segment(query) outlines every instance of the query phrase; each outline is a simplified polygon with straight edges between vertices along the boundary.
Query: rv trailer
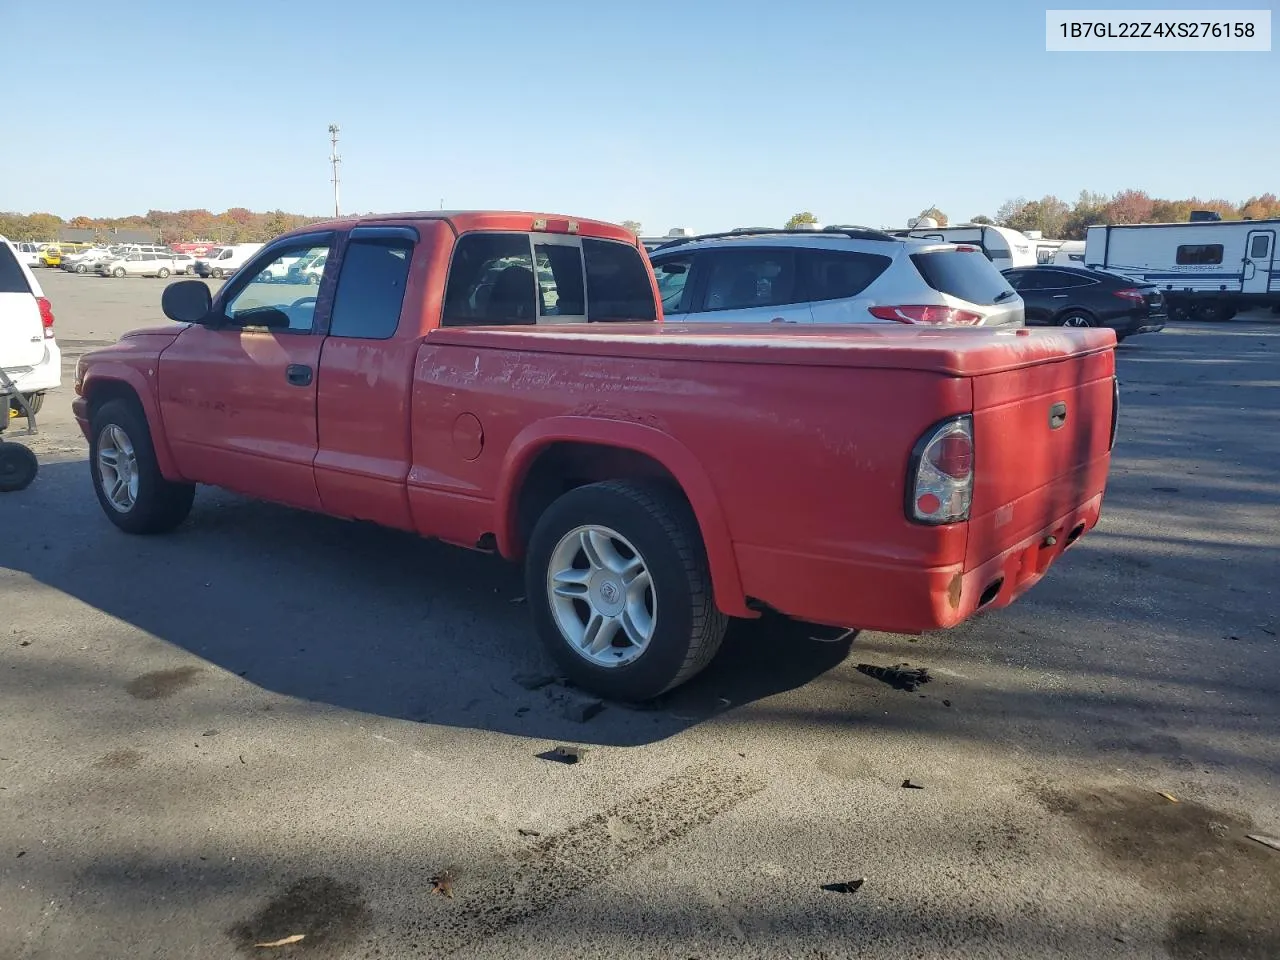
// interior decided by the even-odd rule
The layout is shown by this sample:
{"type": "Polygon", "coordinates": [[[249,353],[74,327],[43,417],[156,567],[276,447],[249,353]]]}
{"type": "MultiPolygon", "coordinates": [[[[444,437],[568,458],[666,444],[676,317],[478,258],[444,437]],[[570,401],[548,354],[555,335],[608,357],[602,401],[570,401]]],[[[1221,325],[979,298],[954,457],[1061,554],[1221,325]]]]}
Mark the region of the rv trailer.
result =
{"type": "Polygon", "coordinates": [[[1280,263],[1276,250],[1280,219],[1096,226],[1087,228],[1084,267],[1108,270],[1157,287],[1163,292],[1172,316],[1208,320],[1228,320],[1239,310],[1259,306],[1280,306],[1280,263]]]}

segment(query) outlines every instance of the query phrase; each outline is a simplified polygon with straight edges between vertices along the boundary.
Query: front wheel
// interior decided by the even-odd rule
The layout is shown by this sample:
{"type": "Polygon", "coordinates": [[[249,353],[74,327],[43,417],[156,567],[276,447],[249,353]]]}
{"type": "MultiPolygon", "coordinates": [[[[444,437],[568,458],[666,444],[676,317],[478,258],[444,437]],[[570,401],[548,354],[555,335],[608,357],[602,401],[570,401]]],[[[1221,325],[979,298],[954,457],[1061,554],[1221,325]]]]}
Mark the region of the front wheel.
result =
{"type": "Polygon", "coordinates": [[[170,275],[170,271],[166,268],[159,268],[157,275],[159,279],[167,279],[170,275]]]}
{"type": "Polygon", "coordinates": [[[126,271],[122,268],[117,268],[111,273],[116,278],[122,278],[126,276],[126,271]]]}
{"type": "Polygon", "coordinates": [[[689,680],[711,661],[723,638],[728,620],[715,606],[706,555],[694,514],[679,492],[663,484],[610,481],[581,486],[561,496],[540,517],[531,536],[526,563],[526,590],[538,637],[574,684],[603,696],[624,701],[645,701],[689,680]]]}
{"type": "Polygon", "coordinates": [[[90,459],[91,476],[96,495],[107,517],[117,526],[128,533],[147,534],[168,532],[180,524],[190,512],[194,497],[194,485],[170,482],[163,477],[158,465],[145,416],[136,404],[128,400],[115,400],[105,403],[92,417],[90,459]]]}
{"type": "Polygon", "coordinates": [[[213,279],[221,279],[223,276],[223,272],[221,268],[214,268],[210,274],[213,279]]]}
{"type": "Polygon", "coordinates": [[[1073,310],[1066,313],[1058,318],[1058,324],[1063,327],[1080,328],[1087,328],[1097,326],[1096,322],[1093,317],[1083,311],[1073,310]]]}
{"type": "Polygon", "coordinates": [[[88,267],[84,264],[78,264],[75,269],[75,273],[82,275],[88,272],[88,267]]]}

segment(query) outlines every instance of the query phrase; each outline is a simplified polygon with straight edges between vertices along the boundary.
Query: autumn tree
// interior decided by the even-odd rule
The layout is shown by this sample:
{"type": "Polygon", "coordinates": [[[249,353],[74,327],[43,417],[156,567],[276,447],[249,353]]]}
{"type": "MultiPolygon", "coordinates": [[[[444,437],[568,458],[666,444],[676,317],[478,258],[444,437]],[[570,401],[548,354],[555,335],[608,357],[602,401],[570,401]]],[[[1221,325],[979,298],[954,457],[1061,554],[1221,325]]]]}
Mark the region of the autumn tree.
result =
{"type": "Polygon", "coordinates": [[[786,229],[797,229],[807,225],[812,225],[818,223],[818,219],[812,212],[804,211],[795,214],[789,218],[785,225],[786,229]]]}
{"type": "Polygon", "coordinates": [[[642,226],[640,222],[633,220],[625,220],[620,224],[623,228],[637,235],[641,233],[642,226]]]}
{"type": "Polygon", "coordinates": [[[969,222],[974,224],[983,225],[993,225],[994,221],[985,215],[978,215],[971,218],[969,222]]]}
{"type": "Polygon", "coordinates": [[[1263,219],[1280,217],[1280,201],[1274,193],[1267,193],[1260,196],[1250,197],[1241,207],[1239,211],[1241,217],[1251,219],[1263,219]]]}

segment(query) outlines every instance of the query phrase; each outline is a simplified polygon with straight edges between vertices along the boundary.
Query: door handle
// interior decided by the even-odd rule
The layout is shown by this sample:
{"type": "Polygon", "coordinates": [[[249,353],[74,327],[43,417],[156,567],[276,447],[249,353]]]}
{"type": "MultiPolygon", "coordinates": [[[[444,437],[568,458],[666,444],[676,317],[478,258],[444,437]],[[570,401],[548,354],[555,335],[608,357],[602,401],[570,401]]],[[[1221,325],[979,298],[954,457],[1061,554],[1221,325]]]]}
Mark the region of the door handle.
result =
{"type": "Polygon", "coordinates": [[[1051,299],[1066,299],[1070,295],[1061,294],[1063,295],[1053,295],[1051,299]]]}
{"type": "Polygon", "coordinates": [[[287,381],[292,385],[303,386],[308,386],[312,383],[313,373],[312,368],[306,365],[297,363],[288,365],[286,372],[287,381]]]}
{"type": "Polygon", "coordinates": [[[789,320],[782,317],[776,317],[771,320],[772,323],[796,323],[797,321],[793,320],[789,320]]]}

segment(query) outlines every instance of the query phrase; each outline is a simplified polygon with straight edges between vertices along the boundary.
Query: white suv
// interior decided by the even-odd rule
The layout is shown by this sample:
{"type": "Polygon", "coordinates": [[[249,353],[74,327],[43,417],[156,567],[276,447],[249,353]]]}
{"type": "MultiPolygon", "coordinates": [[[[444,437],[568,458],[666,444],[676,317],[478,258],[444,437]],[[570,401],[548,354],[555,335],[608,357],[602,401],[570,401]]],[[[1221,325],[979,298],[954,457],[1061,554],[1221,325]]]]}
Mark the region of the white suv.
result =
{"type": "Polygon", "coordinates": [[[826,228],[820,231],[752,230],[674,240],[650,253],[667,322],[891,323],[1013,327],[1024,325],[1024,302],[978,247],[896,237],[883,232],[857,227],[826,228]]]}
{"type": "MultiPolygon", "coordinates": [[[[54,336],[54,319],[51,307],[32,271],[19,258],[12,245],[4,237],[0,237],[0,365],[35,411],[42,406],[44,391],[60,387],[62,367],[61,355],[54,336]]],[[[8,416],[8,411],[0,408],[0,416],[8,416]]]]}
{"type": "MultiPolygon", "coordinates": [[[[121,259],[99,262],[97,271],[100,275],[120,278],[128,276],[138,276],[167,278],[176,270],[171,254],[145,253],[132,253],[121,259]]],[[[185,264],[181,269],[185,270],[185,264]]]]}

